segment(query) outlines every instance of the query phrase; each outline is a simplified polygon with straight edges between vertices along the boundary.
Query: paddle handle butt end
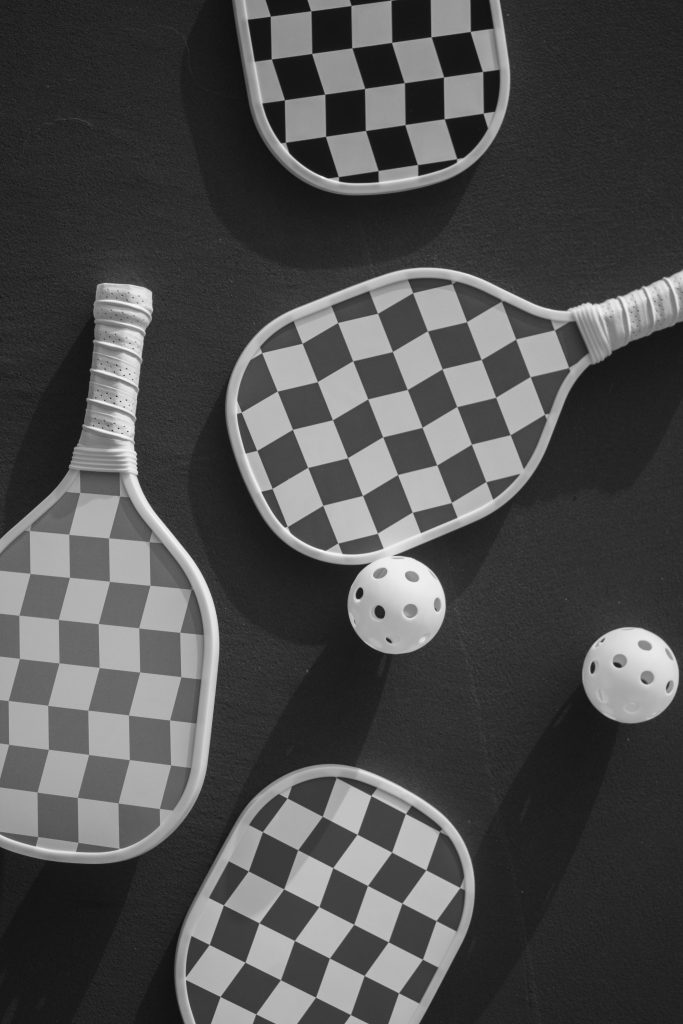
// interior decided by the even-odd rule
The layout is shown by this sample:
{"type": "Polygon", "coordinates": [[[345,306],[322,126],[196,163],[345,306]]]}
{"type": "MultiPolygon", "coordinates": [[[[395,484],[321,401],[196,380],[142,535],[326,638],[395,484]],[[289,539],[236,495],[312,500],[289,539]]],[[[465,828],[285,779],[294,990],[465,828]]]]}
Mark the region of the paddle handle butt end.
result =
{"type": "Polygon", "coordinates": [[[683,320],[683,270],[644,287],[636,289],[625,295],[610,299],[598,304],[587,303],[570,310],[580,329],[592,362],[599,362],[614,351],[638,339],[648,336],[656,331],[670,327],[683,320]]]}

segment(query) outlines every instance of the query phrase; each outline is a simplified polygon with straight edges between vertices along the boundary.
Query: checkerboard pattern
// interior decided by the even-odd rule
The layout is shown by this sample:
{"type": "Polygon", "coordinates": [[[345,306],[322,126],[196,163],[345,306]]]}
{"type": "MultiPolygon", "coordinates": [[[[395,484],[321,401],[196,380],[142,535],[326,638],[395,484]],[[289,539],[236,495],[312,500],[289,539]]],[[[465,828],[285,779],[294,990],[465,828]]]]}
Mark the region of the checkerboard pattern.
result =
{"type": "Polygon", "coordinates": [[[263,112],[278,141],[298,164],[327,179],[348,183],[386,182],[421,176],[453,166],[473,150],[487,133],[497,107],[500,91],[500,62],[489,0],[238,0],[247,18],[253,60],[263,112]]]}
{"type": "Polygon", "coordinates": [[[203,630],[199,606],[184,571],[137,513],[117,474],[82,472],[49,510],[0,553],[0,834],[45,850],[92,851],[126,848],[155,831],[172,811],[185,789],[191,765],[202,666],[203,630]]]}
{"type": "Polygon", "coordinates": [[[481,509],[515,483],[536,450],[558,392],[571,367],[587,354],[576,323],[553,323],[461,282],[409,277],[316,311],[279,329],[264,342],[246,366],[237,393],[237,420],[247,467],[263,500],[287,533],[319,551],[372,556],[397,543],[416,540],[427,530],[481,509]]]}
{"type": "Polygon", "coordinates": [[[384,790],[344,777],[320,777],[299,783],[271,799],[242,829],[214,891],[207,895],[194,922],[187,952],[185,984],[194,1024],[409,1024],[441,963],[447,961],[459,932],[466,898],[463,865],[453,843],[432,820],[384,790]]]}

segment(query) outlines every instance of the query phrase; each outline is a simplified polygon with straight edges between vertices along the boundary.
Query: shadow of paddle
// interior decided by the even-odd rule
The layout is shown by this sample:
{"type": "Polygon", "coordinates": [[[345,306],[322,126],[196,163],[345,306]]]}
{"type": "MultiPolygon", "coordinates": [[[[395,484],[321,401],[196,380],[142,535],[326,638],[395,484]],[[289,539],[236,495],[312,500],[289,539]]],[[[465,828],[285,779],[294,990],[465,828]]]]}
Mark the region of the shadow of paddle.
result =
{"type": "Polygon", "coordinates": [[[631,486],[644,471],[655,455],[681,403],[680,383],[683,372],[683,325],[678,325],[651,337],[634,343],[599,365],[589,367],[574,385],[560,416],[548,449],[531,481],[513,500],[523,505],[554,498],[559,494],[574,494],[589,488],[611,495],[631,486]]]}
{"type": "Polygon", "coordinates": [[[278,777],[303,767],[320,763],[355,765],[360,756],[380,700],[392,659],[359,643],[348,627],[335,636],[318,658],[291,697],[283,713],[265,744],[241,790],[237,803],[240,810],[260,791],[278,777]]]}
{"type": "Polygon", "coordinates": [[[110,866],[45,863],[0,939],[0,1021],[15,1024],[71,1024],[94,975],[124,905],[136,866],[134,860],[110,866]]]}
{"type": "Polygon", "coordinates": [[[167,947],[150,983],[144,997],[134,1018],[134,1024],[150,1024],[150,1022],[163,1022],[163,1024],[183,1024],[175,993],[174,964],[178,933],[173,936],[172,943],[167,947]]]}
{"type": "Polygon", "coordinates": [[[580,687],[565,703],[541,737],[502,800],[474,858],[477,891],[473,920],[464,944],[437,995],[425,1020],[451,1020],[455,1010],[459,1024],[475,1024],[518,962],[544,916],[572,858],[598,794],[616,736],[618,725],[595,713],[580,687]]]}
{"type": "Polygon", "coordinates": [[[67,471],[73,449],[77,443],[84,415],[92,351],[93,325],[89,318],[40,397],[14,460],[7,487],[3,512],[3,533],[41,502],[60,481],[67,471]]]}

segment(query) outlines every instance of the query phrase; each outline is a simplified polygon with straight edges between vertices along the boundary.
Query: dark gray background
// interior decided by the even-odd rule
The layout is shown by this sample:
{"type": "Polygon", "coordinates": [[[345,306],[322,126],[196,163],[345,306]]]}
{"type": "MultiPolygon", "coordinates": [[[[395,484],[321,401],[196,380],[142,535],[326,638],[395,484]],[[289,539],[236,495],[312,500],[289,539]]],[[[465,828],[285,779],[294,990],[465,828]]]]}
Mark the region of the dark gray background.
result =
{"type": "Polygon", "coordinates": [[[593,712],[578,687],[584,650],[602,631],[636,623],[658,632],[683,656],[681,604],[683,437],[681,329],[641,342],[585,374],[571,394],[543,463],[525,490],[498,514],[416,552],[441,576],[449,604],[444,628],[427,650],[385,664],[354,640],[344,605],[353,570],[314,563],[286,548],[268,532],[249,501],[228,447],[223,416],[224,387],[237,355],[259,327],[290,308],[378,273],[408,266],[450,267],[480,275],[536,302],[562,308],[621,292],[681,268],[681,16],[679,0],[503,3],[513,77],[509,112],[494,146],[470,172],[437,187],[404,195],[356,199],[319,193],[289,175],[264,148],[249,117],[229,0],[146,0],[142,4],[23,1],[4,4],[0,19],[0,63],[7,76],[1,104],[0,484],[4,530],[34,506],[62,476],[81,423],[91,352],[91,305],[98,280],[129,281],[152,287],[156,312],[147,339],[138,431],[141,481],[150,502],[199,563],[217,603],[222,645],[211,756],[205,786],[190,817],[167,842],[138,861],[105,867],[46,864],[5,853],[0,859],[0,1020],[25,1024],[178,1024],[171,967],[179,925],[237,813],[260,788],[291,768],[324,761],[354,762],[408,786],[443,810],[461,831],[474,857],[479,893],[469,937],[424,1021],[429,1024],[679,1023],[683,1001],[681,856],[683,784],[683,697],[653,724],[619,728],[593,712]]]}

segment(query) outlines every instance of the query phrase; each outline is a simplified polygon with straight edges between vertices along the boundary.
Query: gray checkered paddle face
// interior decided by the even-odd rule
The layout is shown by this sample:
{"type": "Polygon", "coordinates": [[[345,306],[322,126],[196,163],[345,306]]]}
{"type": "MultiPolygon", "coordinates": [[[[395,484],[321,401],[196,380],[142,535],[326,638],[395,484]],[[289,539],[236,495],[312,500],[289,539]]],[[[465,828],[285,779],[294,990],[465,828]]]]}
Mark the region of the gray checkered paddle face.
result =
{"type": "Polygon", "coordinates": [[[185,573],[135,510],[118,474],[80,472],[58,501],[0,554],[0,834],[43,851],[112,851],[130,846],[157,830],[173,811],[185,789],[192,761],[203,654],[203,628],[198,604],[185,573]]]}
{"type": "Polygon", "coordinates": [[[497,0],[346,0],[234,0],[253,111],[267,144],[292,171],[323,188],[347,191],[380,191],[429,183],[458,172],[473,152],[495,134],[507,101],[507,56],[497,0]]]}
{"type": "Polygon", "coordinates": [[[414,807],[380,787],[342,776],[312,778],[282,790],[257,811],[252,819],[237,825],[228,859],[221,855],[213,873],[184,925],[176,971],[186,1024],[409,1024],[429,1001],[440,980],[436,975],[447,968],[467,929],[473,898],[471,869],[441,827],[414,807]]]}
{"type": "Polygon", "coordinates": [[[316,303],[311,313],[305,306],[293,321],[261,335],[241,366],[228,413],[232,442],[245,478],[262,514],[281,537],[307,553],[334,561],[365,560],[418,543],[436,529],[442,533],[499,506],[514,492],[537,450],[545,444],[553,425],[548,420],[569,374],[586,356],[586,347],[574,322],[555,323],[462,282],[408,275],[333,304],[316,303]]]}

